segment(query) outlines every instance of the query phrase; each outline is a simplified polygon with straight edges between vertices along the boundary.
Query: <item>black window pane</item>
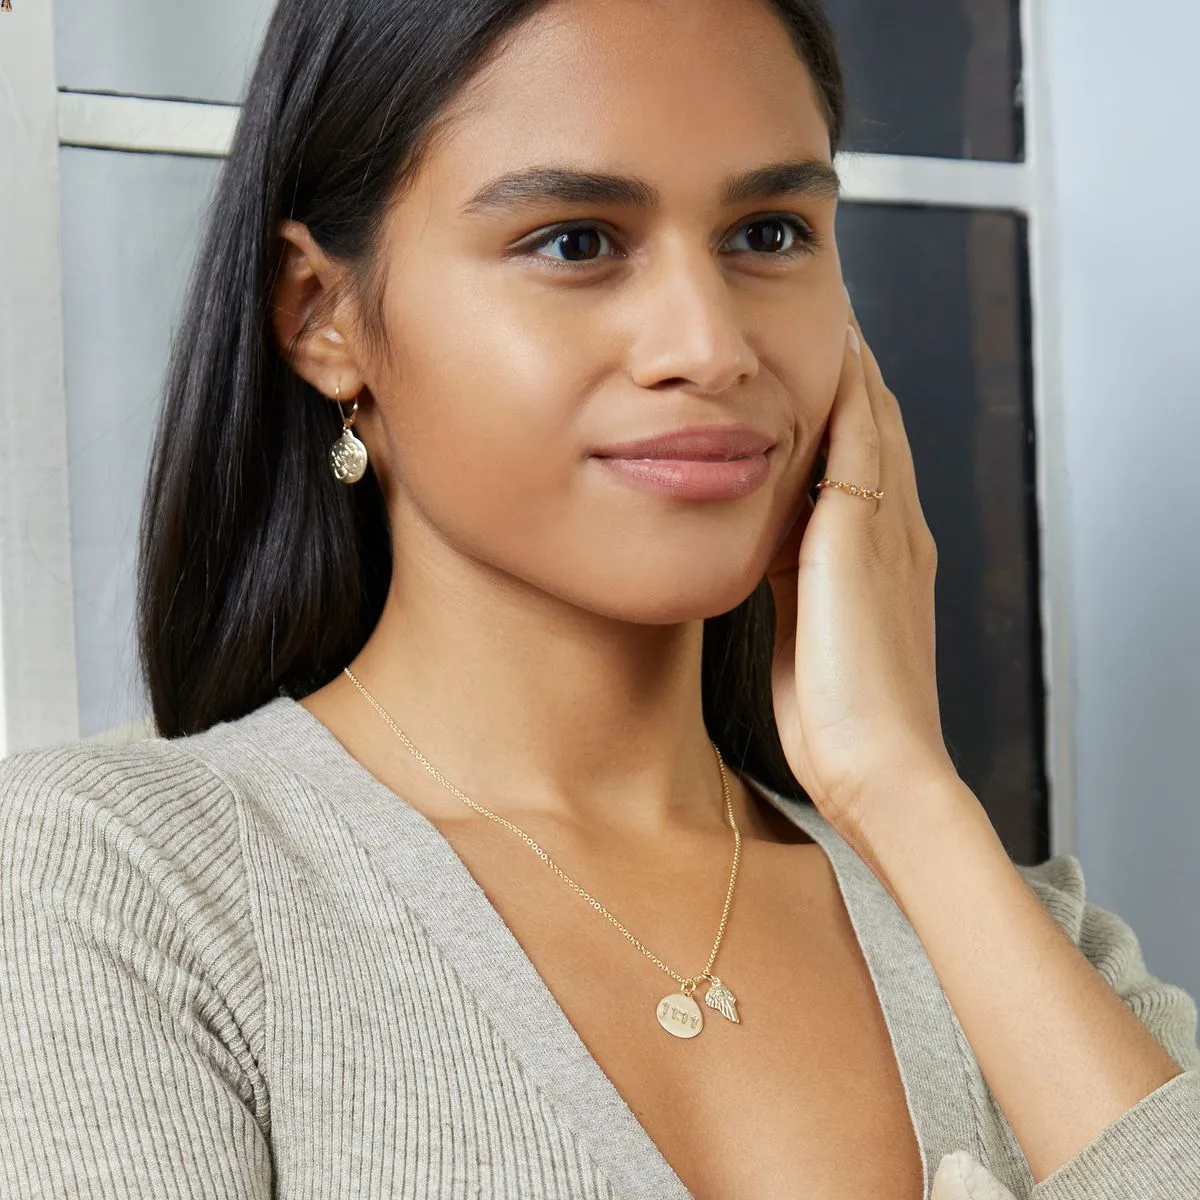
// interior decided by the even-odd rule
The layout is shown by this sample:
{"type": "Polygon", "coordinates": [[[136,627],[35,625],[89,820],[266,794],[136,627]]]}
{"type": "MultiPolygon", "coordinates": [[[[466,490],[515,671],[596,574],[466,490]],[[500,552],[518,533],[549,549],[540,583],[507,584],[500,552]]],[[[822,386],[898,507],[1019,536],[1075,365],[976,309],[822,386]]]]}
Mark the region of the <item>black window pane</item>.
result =
{"type": "Polygon", "coordinates": [[[900,405],[913,452],[920,500],[939,550],[936,600],[939,686],[944,734],[959,772],[983,802],[1010,854],[1026,864],[1043,860],[1049,853],[1044,755],[1037,553],[1027,318],[1025,230],[1022,219],[999,212],[847,204],[839,217],[839,243],[847,281],[865,334],[900,405]]]}
{"type": "Polygon", "coordinates": [[[1011,161],[1024,157],[1019,94],[1020,64],[1020,30],[1017,0],[826,0],[825,6],[837,30],[847,81],[850,109],[846,150],[1011,161]]]}

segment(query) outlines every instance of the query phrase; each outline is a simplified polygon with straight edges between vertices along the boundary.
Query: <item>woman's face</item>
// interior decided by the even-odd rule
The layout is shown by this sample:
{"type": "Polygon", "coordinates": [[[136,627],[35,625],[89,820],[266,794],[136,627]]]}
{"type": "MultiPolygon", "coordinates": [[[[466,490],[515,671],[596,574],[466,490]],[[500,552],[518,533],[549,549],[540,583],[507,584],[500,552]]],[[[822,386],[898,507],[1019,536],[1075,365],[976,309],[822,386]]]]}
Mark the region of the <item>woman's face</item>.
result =
{"type": "MultiPolygon", "coordinates": [[[[834,238],[836,195],[827,130],[809,74],[767,0],[556,0],[526,23],[462,94],[411,187],[390,213],[385,239],[387,359],[365,372],[378,409],[363,430],[373,456],[386,455],[383,474],[402,571],[406,530],[424,524],[455,552],[577,606],[625,621],[669,624],[727,612],[755,589],[805,496],[841,369],[848,309],[834,238]],[[749,426],[773,444],[766,457],[725,465],[646,465],[596,456],[605,447],[697,427],[718,428],[749,426]],[[533,182],[495,182],[537,168],[561,173],[554,193],[533,182]],[[755,171],[791,163],[747,196],[755,171]]],[[[752,451],[732,444],[717,454],[752,451]]]]}

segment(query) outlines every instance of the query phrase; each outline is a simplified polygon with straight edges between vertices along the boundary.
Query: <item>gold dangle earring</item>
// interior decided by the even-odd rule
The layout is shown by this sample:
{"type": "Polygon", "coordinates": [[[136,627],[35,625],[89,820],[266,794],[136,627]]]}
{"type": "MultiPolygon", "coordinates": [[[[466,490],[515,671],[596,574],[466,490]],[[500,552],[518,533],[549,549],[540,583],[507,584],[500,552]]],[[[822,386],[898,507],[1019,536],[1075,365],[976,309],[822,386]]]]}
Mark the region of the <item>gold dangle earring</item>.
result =
{"type": "MultiPolygon", "coordinates": [[[[341,435],[333,444],[330,451],[330,460],[333,473],[336,479],[346,484],[356,483],[363,477],[367,464],[367,452],[364,443],[351,432],[351,427],[355,421],[359,403],[355,399],[348,419],[343,415],[343,429],[341,435]]],[[[340,383],[335,388],[335,400],[339,406],[339,411],[343,411],[340,399],[340,383]]]]}

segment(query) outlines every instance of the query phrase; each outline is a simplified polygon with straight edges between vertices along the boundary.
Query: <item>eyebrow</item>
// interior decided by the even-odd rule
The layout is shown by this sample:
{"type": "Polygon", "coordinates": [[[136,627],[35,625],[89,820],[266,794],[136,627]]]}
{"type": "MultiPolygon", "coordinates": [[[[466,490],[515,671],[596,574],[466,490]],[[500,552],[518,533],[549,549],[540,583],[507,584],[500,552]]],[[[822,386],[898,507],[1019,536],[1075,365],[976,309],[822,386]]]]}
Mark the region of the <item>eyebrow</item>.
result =
{"type": "MultiPolygon", "coordinates": [[[[657,207],[662,196],[654,185],[640,178],[554,166],[541,166],[509,173],[488,182],[460,208],[463,215],[474,216],[497,211],[518,211],[551,201],[567,204],[603,204],[647,208],[657,207]]],[[[726,206],[787,195],[813,196],[824,199],[837,199],[841,189],[839,177],[833,165],[815,158],[770,164],[724,180],[720,201],[726,206]]]]}

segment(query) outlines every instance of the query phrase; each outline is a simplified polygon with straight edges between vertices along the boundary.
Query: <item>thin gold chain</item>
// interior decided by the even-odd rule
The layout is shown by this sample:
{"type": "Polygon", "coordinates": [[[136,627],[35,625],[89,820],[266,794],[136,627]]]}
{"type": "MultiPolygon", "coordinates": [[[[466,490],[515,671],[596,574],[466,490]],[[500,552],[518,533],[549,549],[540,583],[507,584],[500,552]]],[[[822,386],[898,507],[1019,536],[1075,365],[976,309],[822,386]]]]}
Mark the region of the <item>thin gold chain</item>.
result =
{"type": "Polygon", "coordinates": [[[426,770],[444,786],[472,809],[512,830],[566,883],[607,919],[638,949],[661,969],[682,985],[684,995],[690,995],[702,978],[712,979],[711,969],[719,951],[728,918],[740,860],[741,836],[735,820],[726,770],[719,749],[711,742],[720,772],[726,816],[734,834],[735,846],[729,883],[717,935],[705,968],[695,977],[683,977],[670,968],[656,956],[598,901],[566,874],[528,834],[513,822],[492,812],[469,797],[444,776],[422,754],[386,711],[353,674],[348,666],[343,671],[426,770]]]}

